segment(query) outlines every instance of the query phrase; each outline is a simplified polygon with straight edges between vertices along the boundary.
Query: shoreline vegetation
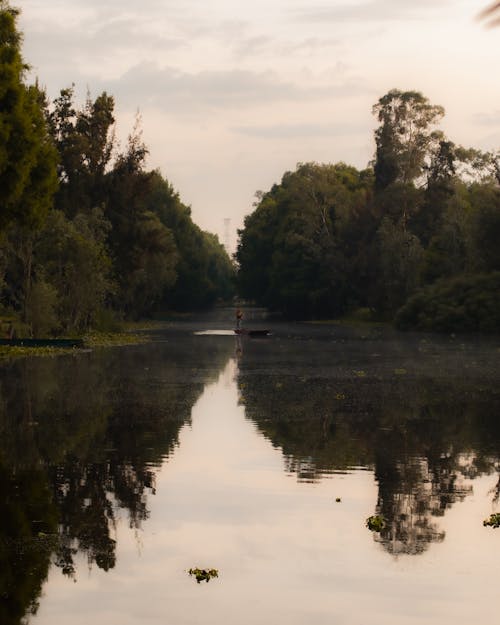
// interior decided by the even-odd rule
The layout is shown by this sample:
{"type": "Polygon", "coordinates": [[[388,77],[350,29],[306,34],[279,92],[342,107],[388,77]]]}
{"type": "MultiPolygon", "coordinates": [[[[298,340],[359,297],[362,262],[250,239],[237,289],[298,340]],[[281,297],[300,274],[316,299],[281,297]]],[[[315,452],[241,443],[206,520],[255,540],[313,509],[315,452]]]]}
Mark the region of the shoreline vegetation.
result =
{"type": "Polygon", "coordinates": [[[148,148],[143,141],[140,120],[138,116],[124,146],[120,147],[116,141],[115,98],[104,91],[96,97],[89,95],[84,103],[75,102],[75,84],[61,88],[58,96],[51,100],[39,82],[27,84],[28,65],[22,55],[22,34],[18,28],[19,10],[7,0],[0,0],[0,110],[2,114],[2,156],[0,164],[0,318],[12,318],[17,336],[45,337],[84,336],[97,330],[113,329],[117,321],[150,317],[158,310],[203,310],[233,297],[235,265],[217,235],[203,230],[193,221],[190,206],[185,204],[173,186],[161,172],[147,168],[148,148]]]}
{"type": "Polygon", "coordinates": [[[111,332],[102,332],[94,331],[78,337],[83,339],[84,343],[83,348],[79,347],[70,348],[62,347],[34,347],[12,346],[0,346],[0,362],[26,357],[53,357],[81,353],[89,350],[106,348],[111,347],[119,347],[149,343],[152,339],[148,331],[165,327],[165,323],[149,320],[138,322],[128,322],[119,330],[111,332]]]}
{"type": "Polygon", "coordinates": [[[374,158],[363,170],[345,163],[299,163],[267,191],[257,191],[253,210],[238,233],[237,250],[232,258],[216,235],[202,230],[192,221],[191,210],[161,171],[146,169],[147,152],[138,118],[122,151],[116,143],[115,98],[105,91],[81,104],[75,102],[74,85],[64,88],[52,102],[39,84],[27,85],[27,67],[21,51],[22,36],[17,27],[19,10],[0,0],[0,107],[6,140],[0,168],[0,318],[11,322],[1,335],[43,337],[88,336],[91,347],[134,340],[116,334],[119,322],[151,317],[163,310],[201,312],[238,297],[291,320],[315,323],[393,324],[397,329],[429,332],[496,334],[500,329],[500,150],[484,151],[456,144],[438,127],[446,112],[418,91],[389,90],[371,109],[378,123],[374,133],[374,158]]]}

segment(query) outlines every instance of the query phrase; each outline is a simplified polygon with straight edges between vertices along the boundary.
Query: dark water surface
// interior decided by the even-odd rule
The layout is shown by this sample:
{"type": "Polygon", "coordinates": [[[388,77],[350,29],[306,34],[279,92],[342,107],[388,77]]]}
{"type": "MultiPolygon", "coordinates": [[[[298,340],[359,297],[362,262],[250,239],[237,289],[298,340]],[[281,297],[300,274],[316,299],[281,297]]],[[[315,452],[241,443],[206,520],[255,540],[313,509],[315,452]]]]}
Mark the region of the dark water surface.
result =
{"type": "MultiPolygon", "coordinates": [[[[289,625],[355,625],[466,624],[495,621],[498,612],[497,583],[500,531],[483,526],[483,519],[500,510],[500,340],[398,334],[386,329],[312,325],[270,325],[272,336],[262,339],[232,337],[230,314],[167,325],[150,344],[101,350],[51,359],[28,359],[0,367],[0,625],[166,625],[289,625]],[[219,569],[219,577],[200,585],[186,572],[192,567],[219,569]],[[383,515],[386,524],[381,533],[373,533],[364,525],[368,516],[383,515]]],[[[261,314],[247,314],[246,323],[262,328],[261,314]]]]}

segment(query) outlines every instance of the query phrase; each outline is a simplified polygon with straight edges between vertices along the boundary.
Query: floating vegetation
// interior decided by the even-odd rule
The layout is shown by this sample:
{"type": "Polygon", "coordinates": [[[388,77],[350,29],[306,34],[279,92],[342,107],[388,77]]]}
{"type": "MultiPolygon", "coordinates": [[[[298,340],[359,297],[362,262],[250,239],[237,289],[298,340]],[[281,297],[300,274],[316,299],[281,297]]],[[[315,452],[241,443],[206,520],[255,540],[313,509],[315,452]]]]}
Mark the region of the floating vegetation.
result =
{"type": "Polygon", "coordinates": [[[190,576],[194,576],[198,584],[204,581],[209,582],[211,578],[215,578],[218,577],[218,569],[209,569],[191,568],[188,572],[190,576]]]}
{"type": "Polygon", "coordinates": [[[77,352],[76,348],[56,347],[35,347],[13,346],[0,346],[0,360],[9,360],[26,357],[53,357],[63,355],[73,354],[77,352]]]}
{"type": "Polygon", "coordinates": [[[386,524],[384,518],[379,515],[375,515],[368,517],[366,521],[366,525],[371,531],[380,532],[384,529],[386,524]]]}
{"type": "Polygon", "coordinates": [[[499,528],[500,526],[500,513],[492,513],[489,518],[484,520],[483,522],[483,526],[490,526],[494,528],[499,528]]]}
{"type": "Polygon", "coordinates": [[[84,337],[85,345],[92,348],[101,347],[111,347],[124,346],[143,343],[150,342],[151,338],[145,334],[135,334],[131,332],[93,332],[88,334],[84,337]]]}

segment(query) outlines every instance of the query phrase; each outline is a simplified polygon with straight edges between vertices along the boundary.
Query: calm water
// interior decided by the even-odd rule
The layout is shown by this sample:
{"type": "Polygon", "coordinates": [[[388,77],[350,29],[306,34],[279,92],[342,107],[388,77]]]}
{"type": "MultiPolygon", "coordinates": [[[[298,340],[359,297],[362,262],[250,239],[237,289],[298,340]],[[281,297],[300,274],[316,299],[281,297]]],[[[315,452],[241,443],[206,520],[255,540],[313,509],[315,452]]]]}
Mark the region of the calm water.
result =
{"type": "Polygon", "coordinates": [[[224,331],[231,328],[231,317],[173,325],[156,334],[152,344],[104,350],[53,359],[23,360],[0,369],[0,624],[4,625],[161,625],[281,625],[353,625],[466,624],[496,621],[498,610],[497,577],[500,552],[500,531],[482,525],[483,519],[499,509],[500,442],[500,338],[480,341],[399,334],[375,329],[354,331],[331,326],[275,325],[268,339],[237,338],[224,331]],[[199,585],[186,571],[193,566],[217,568],[220,577],[199,585]],[[364,523],[373,514],[383,515],[387,524],[380,534],[371,532],[364,523]]]}

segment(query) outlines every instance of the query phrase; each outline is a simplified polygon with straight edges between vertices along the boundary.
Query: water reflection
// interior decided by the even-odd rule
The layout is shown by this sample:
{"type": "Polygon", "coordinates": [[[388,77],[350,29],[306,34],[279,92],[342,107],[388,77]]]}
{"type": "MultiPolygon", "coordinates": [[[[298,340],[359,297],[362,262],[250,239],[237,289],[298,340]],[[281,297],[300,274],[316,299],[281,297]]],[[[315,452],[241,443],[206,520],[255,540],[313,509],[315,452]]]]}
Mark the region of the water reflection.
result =
{"type": "MultiPolygon", "coordinates": [[[[156,344],[50,360],[24,361],[3,369],[0,386],[0,624],[18,625],[29,612],[35,612],[50,567],[50,609],[37,615],[38,623],[77,622],[75,604],[93,600],[92,614],[101,620],[112,602],[110,622],[121,623],[136,599],[156,609],[149,622],[236,622],[286,622],[293,596],[295,623],[313,621],[312,605],[329,605],[321,622],[329,622],[341,603],[344,616],[352,613],[352,593],[383,594],[390,585],[378,577],[379,567],[397,561],[385,555],[437,553],[428,546],[444,542],[446,525],[444,514],[471,493],[475,478],[498,471],[500,452],[498,352],[493,346],[399,340],[378,336],[351,336],[284,327],[265,340],[210,334],[193,336],[191,331],[173,330],[156,344]],[[197,565],[221,568],[221,578],[202,596],[185,571],[197,565]],[[136,565],[135,542],[120,551],[117,538],[123,517],[134,531],[141,529],[147,555],[136,565]],[[370,535],[363,522],[371,514],[383,515],[387,523],[381,534],[370,535]],[[85,584],[80,573],[87,562],[99,584],[85,584]],[[259,606],[242,612],[241,605],[255,595],[263,599],[259,606]],[[71,595],[56,567],[70,579],[81,581],[71,595]],[[117,587],[125,580],[139,597],[125,597],[117,587]]],[[[366,615],[357,614],[344,623],[364,622],[366,615]]],[[[499,484],[489,497],[493,502],[500,493],[499,484]]],[[[394,605],[392,590],[387,597],[387,606],[394,605]]]]}
{"type": "Polygon", "coordinates": [[[201,352],[193,342],[184,340],[182,347],[174,343],[113,350],[67,358],[26,360],[3,368],[0,386],[0,617],[2,625],[17,625],[26,613],[36,613],[42,585],[52,561],[66,575],[76,579],[76,554],[85,553],[88,564],[106,571],[114,567],[116,560],[115,530],[118,510],[126,510],[130,527],[139,528],[148,515],[148,496],[155,494],[155,472],[176,447],[180,428],[190,421],[192,406],[201,394],[206,383],[214,380],[231,355],[232,345],[208,340],[201,352]]]}
{"type": "Polygon", "coordinates": [[[313,483],[333,473],[346,472],[358,467],[373,469],[379,487],[375,513],[384,516],[386,527],[374,537],[391,554],[420,554],[433,542],[441,542],[446,536],[438,521],[449,507],[472,493],[471,478],[497,471],[500,446],[500,395],[496,370],[498,355],[494,348],[458,345],[453,343],[440,344],[367,341],[302,340],[298,337],[291,341],[259,345],[248,342],[239,362],[238,386],[247,417],[254,421],[260,432],[282,451],[286,469],[300,481],[313,483]]]}

